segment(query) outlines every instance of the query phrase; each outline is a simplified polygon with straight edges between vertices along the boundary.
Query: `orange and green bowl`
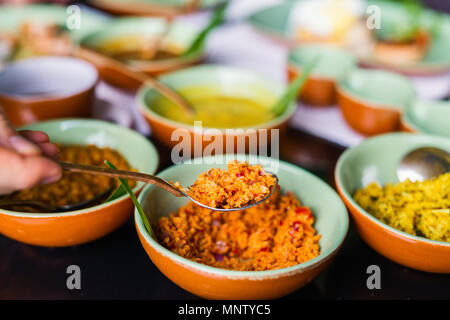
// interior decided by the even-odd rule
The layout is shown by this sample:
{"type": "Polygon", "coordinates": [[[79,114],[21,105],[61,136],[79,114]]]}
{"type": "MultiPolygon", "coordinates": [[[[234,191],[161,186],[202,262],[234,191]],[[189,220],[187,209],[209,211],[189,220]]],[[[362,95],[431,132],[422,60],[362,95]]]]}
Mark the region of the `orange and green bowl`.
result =
{"type": "MultiPolygon", "coordinates": [[[[9,238],[25,243],[39,246],[56,247],[77,245],[95,240],[108,234],[124,224],[130,217],[133,211],[133,204],[129,195],[124,195],[116,199],[96,206],[78,210],[60,213],[27,213],[0,209],[0,233],[9,238]]],[[[123,155],[132,168],[144,173],[153,174],[158,168],[158,155],[156,149],[146,138],[131,130],[104,121],[92,120],[63,119],[43,122],[21,128],[22,129],[39,130],[47,133],[52,141],[67,145],[86,145],[91,144],[101,147],[109,147],[118,151],[123,155]]],[[[138,183],[133,190],[137,195],[143,187],[143,183],[138,183]]]]}
{"type": "Polygon", "coordinates": [[[359,145],[344,152],[339,159],[335,171],[335,178],[338,191],[345,203],[349,209],[357,230],[362,239],[377,252],[396,263],[418,270],[436,273],[450,273],[450,242],[437,241],[409,234],[394,228],[382,222],[367,212],[353,198],[355,191],[365,187],[374,181],[383,186],[387,183],[397,183],[396,168],[403,156],[414,149],[422,147],[436,147],[450,152],[450,139],[436,136],[406,133],[391,133],[368,139],[359,145]]]}
{"type": "MultiPolygon", "coordinates": [[[[323,181],[305,170],[291,164],[271,158],[251,156],[246,156],[237,160],[245,159],[252,163],[261,163],[265,169],[270,170],[278,175],[282,192],[291,191],[305,206],[309,206],[315,218],[314,227],[321,236],[319,243],[320,247],[320,255],[306,262],[291,267],[265,271],[238,271],[217,268],[195,262],[180,256],[162,246],[158,241],[153,230],[147,231],[138,212],[135,212],[135,222],[138,235],[142,245],[152,261],[161,272],[177,285],[198,296],[210,299],[267,299],[281,297],[301,288],[307,284],[328,267],[338,252],[346,235],[348,227],[348,215],[344,205],[335,191],[323,181]]],[[[166,217],[188,202],[183,198],[177,198],[165,191],[149,184],[139,196],[139,201],[151,226],[155,225],[160,217],[166,217]]],[[[185,186],[191,185],[201,173],[213,167],[225,168],[227,162],[223,156],[206,157],[200,164],[186,163],[175,165],[158,174],[162,178],[179,182],[185,186]]]]}

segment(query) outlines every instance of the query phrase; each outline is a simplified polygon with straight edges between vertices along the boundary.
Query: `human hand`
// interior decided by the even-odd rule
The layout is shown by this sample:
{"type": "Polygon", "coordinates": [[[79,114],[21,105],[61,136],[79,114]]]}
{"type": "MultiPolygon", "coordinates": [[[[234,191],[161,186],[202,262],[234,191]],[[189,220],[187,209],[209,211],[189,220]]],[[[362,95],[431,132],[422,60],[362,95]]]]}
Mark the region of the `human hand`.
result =
{"type": "Polygon", "coordinates": [[[59,151],[56,145],[50,143],[49,138],[44,132],[27,130],[18,132],[11,126],[3,112],[0,110],[0,194],[8,194],[14,191],[30,188],[36,185],[52,183],[58,181],[62,175],[60,166],[54,161],[58,155],[59,151]]]}

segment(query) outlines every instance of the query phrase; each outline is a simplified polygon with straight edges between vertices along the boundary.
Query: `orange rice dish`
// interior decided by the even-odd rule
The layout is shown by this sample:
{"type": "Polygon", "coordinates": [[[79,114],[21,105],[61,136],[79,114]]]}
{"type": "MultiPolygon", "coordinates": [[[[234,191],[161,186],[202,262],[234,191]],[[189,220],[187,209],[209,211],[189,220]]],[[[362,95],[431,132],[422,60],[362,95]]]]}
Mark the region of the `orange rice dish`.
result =
{"type": "Polygon", "coordinates": [[[313,227],[314,217],[310,209],[302,205],[293,193],[288,192],[283,196],[278,188],[271,197],[262,203],[248,209],[225,213],[200,207],[191,201],[176,212],[160,219],[155,227],[157,237],[163,246],[181,256],[196,262],[215,267],[226,269],[246,271],[257,271],[278,269],[292,266],[305,262],[318,256],[320,252],[319,243],[320,236],[313,227]]]}
{"type": "MultiPolygon", "coordinates": [[[[197,200],[201,203],[213,208],[223,209],[240,208],[259,201],[268,196],[276,184],[276,178],[272,175],[265,172],[261,165],[250,165],[246,162],[238,162],[235,160],[229,163],[226,170],[215,168],[201,174],[196,181],[186,192],[193,198],[197,200]]],[[[179,184],[175,183],[176,187],[181,188],[179,184]]]]}

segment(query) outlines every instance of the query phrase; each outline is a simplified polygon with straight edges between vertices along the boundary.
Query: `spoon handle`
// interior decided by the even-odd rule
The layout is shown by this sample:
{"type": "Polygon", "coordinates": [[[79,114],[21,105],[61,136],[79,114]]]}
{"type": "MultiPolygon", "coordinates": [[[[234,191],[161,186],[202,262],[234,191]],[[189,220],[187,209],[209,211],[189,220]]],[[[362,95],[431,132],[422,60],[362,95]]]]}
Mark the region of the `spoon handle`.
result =
{"type": "Polygon", "coordinates": [[[12,200],[7,199],[5,200],[0,200],[0,207],[2,208],[14,206],[23,207],[29,207],[36,208],[42,210],[51,212],[55,211],[59,208],[57,207],[47,203],[42,203],[37,201],[27,200],[12,200]]]}
{"type": "Polygon", "coordinates": [[[121,170],[115,170],[113,169],[94,166],[77,164],[63,162],[59,162],[59,164],[62,168],[64,170],[72,172],[85,173],[90,174],[107,176],[113,178],[121,178],[129,180],[139,181],[155,185],[169,192],[178,197],[185,196],[181,192],[172,185],[166,181],[158,177],[152,175],[136,172],[121,170]]]}

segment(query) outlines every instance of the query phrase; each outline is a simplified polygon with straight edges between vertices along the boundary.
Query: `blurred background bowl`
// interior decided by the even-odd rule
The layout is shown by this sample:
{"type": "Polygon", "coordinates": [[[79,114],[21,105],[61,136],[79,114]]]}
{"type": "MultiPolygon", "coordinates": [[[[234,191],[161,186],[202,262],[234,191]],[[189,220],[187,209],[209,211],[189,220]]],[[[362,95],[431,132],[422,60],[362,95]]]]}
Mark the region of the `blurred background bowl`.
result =
{"type": "MultiPolygon", "coordinates": [[[[200,47],[193,52],[187,55],[182,55],[189,47],[194,40],[198,33],[195,29],[184,23],[176,22],[171,23],[159,18],[143,18],[129,17],[115,19],[98,30],[87,35],[80,41],[81,45],[89,49],[108,55],[106,48],[116,55],[132,50],[144,50],[147,45],[154,43],[166,53],[166,57],[155,59],[129,59],[121,61],[128,65],[134,70],[146,73],[152,76],[180,69],[201,61],[204,57],[204,46],[200,47]]],[[[119,72],[109,64],[107,59],[101,61],[92,61],[98,69],[103,79],[112,84],[122,88],[131,89],[137,89],[141,84],[119,72]]]]}
{"type": "Polygon", "coordinates": [[[380,254],[397,263],[418,270],[437,273],[450,273],[450,243],[439,241],[430,240],[426,238],[412,235],[394,228],[380,221],[359,206],[353,198],[355,192],[373,182],[383,186],[387,183],[397,183],[396,169],[402,157],[409,152],[419,147],[436,147],[450,152],[450,139],[426,135],[403,133],[392,133],[368,139],[359,145],[344,152],[339,159],[335,171],[335,179],[338,191],[345,203],[349,209],[357,230],[362,239],[371,247],[380,254]]]}
{"type": "Polygon", "coordinates": [[[48,56],[21,60],[8,65],[0,72],[0,104],[13,125],[18,126],[48,119],[70,117],[89,117],[91,113],[94,91],[98,78],[98,74],[95,68],[88,63],[81,60],[69,57],[48,56]]]}
{"type": "Polygon", "coordinates": [[[450,138],[450,102],[446,101],[432,101],[418,100],[406,107],[403,113],[401,121],[402,123],[402,127],[403,131],[416,132],[437,135],[450,138]]]}
{"type": "MultiPolygon", "coordinates": [[[[348,18],[354,14],[349,5],[345,11],[345,2],[338,4],[341,10],[337,11],[335,2],[330,2],[329,6],[323,6],[321,12],[313,2],[299,0],[297,1],[282,1],[258,10],[249,15],[248,20],[251,25],[265,34],[290,46],[314,42],[333,43],[334,37],[321,37],[323,28],[315,28],[317,34],[308,41],[299,38],[292,28],[292,22],[299,11],[295,10],[297,6],[305,5],[303,12],[311,8],[308,25],[312,26],[315,20],[320,21],[328,26],[330,32],[348,39],[348,43],[334,43],[340,46],[344,46],[356,55],[359,63],[369,67],[389,70],[408,75],[416,75],[429,76],[448,73],[450,69],[450,57],[447,53],[450,49],[450,15],[425,7],[418,12],[418,24],[421,29],[429,32],[431,36],[429,47],[422,60],[411,63],[399,63],[399,61],[382,61],[375,59],[373,54],[376,43],[373,43],[374,34],[368,33],[363,17],[359,17],[361,23],[351,26],[352,20],[348,18]]],[[[404,19],[405,13],[417,13],[413,10],[408,10],[408,5],[400,1],[370,0],[365,2],[366,6],[362,11],[367,13],[372,11],[366,9],[371,5],[377,6],[384,13],[380,15],[382,31],[392,34],[412,26],[411,21],[404,19]]],[[[304,32],[305,38],[311,37],[309,29],[304,32]]],[[[406,49],[404,62],[408,53],[406,49]]]]}
{"type": "MultiPolygon", "coordinates": [[[[303,205],[310,207],[316,220],[314,226],[321,237],[319,243],[321,252],[319,256],[304,263],[281,269],[265,271],[235,271],[217,268],[194,262],[178,255],[162,246],[155,237],[153,230],[149,233],[146,229],[138,212],[135,212],[135,222],[140,241],[152,261],[160,271],[176,284],[188,291],[202,297],[212,299],[265,299],[281,297],[302,287],[308,283],[329,266],[332,260],[337,253],[346,235],[348,227],[348,215],[344,205],[338,195],[329,185],[305,170],[274,158],[246,156],[250,163],[260,163],[267,169],[279,168],[276,174],[278,175],[282,192],[291,191],[296,195],[303,205]]],[[[187,199],[175,197],[162,189],[149,185],[138,198],[150,223],[153,227],[160,217],[165,217],[187,203],[187,199]]],[[[180,182],[181,185],[191,185],[201,173],[206,171],[213,167],[226,168],[225,156],[205,157],[202,164],[182,164],[173,166],[165,170],[158,175],[162,178],[180,182]]]]}
{"type": "Polygon", "coordinates": [[[342,49],[336,47],[324,45],[303,45],[295,48],[290,51],[288,57],[288,76],[290,83],[301,74],[301,70],[316,56],[320,56],[320,60],[312,70],[307,81],[301,91],[299,98],[305,103],[316,106],[328,106],[336,103],[336,90],[337,82],[341,79],[356,66],[356,62],[353,56],[348,52],[342,49]]]}
{"type": "Polygon", "coordinates": [[[410,80],[401,75],[385,71],[360,69],[355,69],[338,83],[338,105],[346,121],[352,128],[361,133],[367,135],[374,135],[399,130],[401,115],[405,107],[414,101],[416,94],[415,89],[410,80]]]}
{"type": "Polygon", "coordinates": [[[88,0],[89,4],[100,9],[116,15],[127,15],[150,16],[154,16],[163,17],[167,19],[172,19],[181,14],[185,14],[197,11],[198,10],[203,10],[217,5],[223,2],[225,0],[201,0],[197,1],[161,0],[134,0],[130,1],[124,0],[88,0]]]}
{"type": "Polygon", "coordinates": [[[24,5],[2,5],[0,12],[0,33],[5,32],[15,34],[19,34],[24,24],[29,23],[36,23],[40,25],[55,25],[61,27],[69,36],[72,41],[76,43],[88,34],[102,27],[110,18],[105,15],[99,14],[86,7],[79,6],[82,22],[77,28],[66,28],[68,20],[68,16],[67,7],[60,5],[37,3],[24,5]]]}
{"type": "MultiPolygon", "coordinates": [[[[134,206],[128,194],[114,200],[84,209],[60,213],[25,213],[0,209],[0,233],[12,239],[32,245],[56,247],[63,246],[70,246],[85,243],[99,238],[115,230],[128,220],[133,211],[134,206]]],[[[158,154],[155,148],[146,138],[131,130],[104,121],[92,120],[65,119],[59,120],[47,121],[24,127],[21,129],[39,130],[48,134],[52,142],[56,142],[65,145],[95,145],[99,147],[109,147],[120,152],[128,162],[132,168],[144,173],[153,174],[158,166],[158,154]]],[[[144,183],[138,183],[133,191],[137,194],[143,187],[144,183]]]]}

